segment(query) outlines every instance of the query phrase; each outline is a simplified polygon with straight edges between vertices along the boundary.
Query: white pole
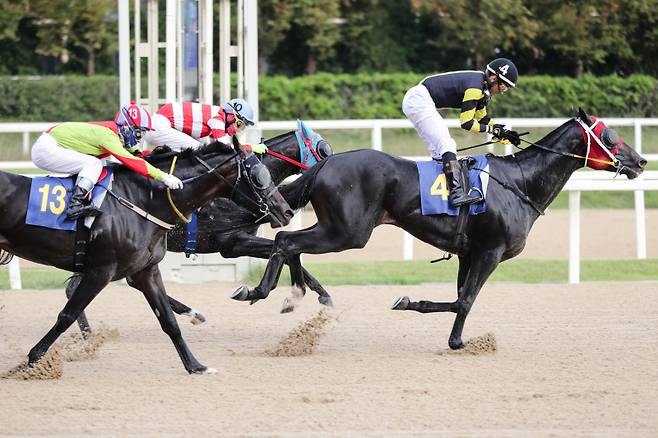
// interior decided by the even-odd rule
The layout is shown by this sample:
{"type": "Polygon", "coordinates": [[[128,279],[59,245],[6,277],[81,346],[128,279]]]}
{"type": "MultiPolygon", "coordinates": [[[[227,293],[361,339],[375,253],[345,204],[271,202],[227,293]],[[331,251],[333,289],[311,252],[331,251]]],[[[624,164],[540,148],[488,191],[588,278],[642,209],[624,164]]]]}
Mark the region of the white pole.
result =
{"type": "Polygon", "coordinates": [[[166,0],[166,32],[165,75],[166,75],[165,90],[166,102],[172,102],[176,100],[176,58],[177,36],[176,16],[177,10],[176,0],[166,0]]]}
{"type": "Polygon", "coordinates": [[[155,112],[159,106],[159,41],[158,18],[158,0],[148,0],[147,9],[148,16],[147,21],[147,40],[149,48],[148,63],[147,72],[148,70],[148,108],[151,112],[155,112]]]}
{"type": "Polygon", "coordinates": [[[580,281],[580,226],[580,191],[570,191],[569,194],[569,275],[569,284],[578,284],[580,281]]]}
{"type": "Polygon", "coordinates": [[[379,151],[382,151],[382,128],[380,122],[374,122],[372,129],[371,137],[372,145],[372,149],[379,151]]]}
{"type": "Polygon", "coordinates": [[[231,31],[230,0],[220,0],[219,23],[219,67],[220,105],[222,105],[230,99],[231,93],[230,87],[231,57],[230,48],[231,44],[231,31]]]}
{"type": "MultiPolygon", "coordinates": [[[[636,253],[638,259],[647,259],[646,242],[646,230],[645,207],[645,200],[644,191],[638,190],[634,192],[635,209],[636,231],[636,253]]],[[[639,120],[635,118],[634,123],[635,149],[638,154],[642,154],[642,126],[639,120]]]]}
{"type": "MultiPolygon", "coordinates": [[[[243,0],[244,4],[244,12],[243,16],[244,20],[244,49],[243,53],[244,65],[244,77],[245,99],[250,103],[253,108],[256,125],[259,120],[259,87],[258,64],[258,13],[257,0],[243,0]]],[[[254,142],[260,141],[261,131],[257,124],[255,129],[249,131],[252,137],[248,140],[254,142]]]]}
{"type": "Polygon", "coordinates": [[[119,27],[118,31],[119,59],[120,100],[120,106],[129,104],[131,95],[130,72],[130,30],[129,7],[129,0],[118,0],[118,11],[119,27]]]}
{"type": "Polygon", "coordinates": [[[29,155],[30,151],[30,136],[29,132],[23,132],[22,139],[23,141],[22,146],[23,154],[24,156],[29,155]]]}
{"type": "Polygon", "coordinates": [[[19,257],[13,257],[9,264],[10,289],[22,289],[21,275],[20,272],[19,257]]]}
{"type": "Polygon", "coordinates": [[[203,13],[203,23],[202,27],[203,31],[201,35],[203,48],[203,76],[202,89],[203,91],[200,97],[202,102],[207,103],[213,103],[213,17],[213,0],[205,0],[204,4],[205,6],[203,13]]]}
{"type": "Polygon", "coordinates": [[[413,236],[407,232],[405,230],[403,240],[403,260],[412,260],[413,258],[413,236]]]}

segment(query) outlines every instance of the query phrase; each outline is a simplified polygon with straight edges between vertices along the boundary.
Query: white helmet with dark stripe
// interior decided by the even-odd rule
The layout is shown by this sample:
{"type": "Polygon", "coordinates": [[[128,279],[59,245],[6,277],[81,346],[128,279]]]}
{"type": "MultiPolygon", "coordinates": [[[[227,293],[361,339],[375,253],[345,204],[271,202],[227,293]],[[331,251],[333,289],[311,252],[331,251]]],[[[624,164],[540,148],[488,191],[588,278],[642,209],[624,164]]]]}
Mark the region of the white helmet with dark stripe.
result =
{"type": "Polygon", "coordinates": [[[518,79],[518,71],[516,67],[512,61],[508,59],[504,58],[497,58],[492,61],[486,66],[486,70],[488,73],[495,74],[503,83],[509,87],[516,87],[516,83],[518,79]]]}

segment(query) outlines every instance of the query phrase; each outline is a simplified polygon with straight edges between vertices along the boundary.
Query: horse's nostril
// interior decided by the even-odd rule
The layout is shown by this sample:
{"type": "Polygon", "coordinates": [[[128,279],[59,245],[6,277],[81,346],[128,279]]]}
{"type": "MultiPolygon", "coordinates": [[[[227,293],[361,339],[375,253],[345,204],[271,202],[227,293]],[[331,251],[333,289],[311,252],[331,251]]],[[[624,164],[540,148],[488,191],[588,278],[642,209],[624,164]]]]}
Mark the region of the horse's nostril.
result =
{"type": "Polygon", "coordinates": [[[647,162],[647,160],[643,159],[638,162],[639,167],[644,168],[646,166],[647,162]]]}
{"type": "Polygon", "coordinates": [[[287,209],[289,210],[286,210],[284,214],[285,214],[286,218],[290,220],[294,217],[294,213],[292,209],[287,209]]]}

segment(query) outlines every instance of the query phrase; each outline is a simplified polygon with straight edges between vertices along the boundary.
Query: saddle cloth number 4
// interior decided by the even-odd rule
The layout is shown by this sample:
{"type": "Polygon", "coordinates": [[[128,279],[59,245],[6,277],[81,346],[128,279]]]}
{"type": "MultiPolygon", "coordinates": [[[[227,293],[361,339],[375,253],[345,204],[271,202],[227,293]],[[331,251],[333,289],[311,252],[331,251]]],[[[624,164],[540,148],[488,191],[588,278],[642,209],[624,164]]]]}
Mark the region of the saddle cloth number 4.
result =
{"type": "Polygon", "coordinates": [[[430,190],[430,194],[436,196],[441,196],[444,201],[448,200],[449,192],[447,185],[447,182],[445,173],[440,173],[437,177],[432,185],[430,190]]]}

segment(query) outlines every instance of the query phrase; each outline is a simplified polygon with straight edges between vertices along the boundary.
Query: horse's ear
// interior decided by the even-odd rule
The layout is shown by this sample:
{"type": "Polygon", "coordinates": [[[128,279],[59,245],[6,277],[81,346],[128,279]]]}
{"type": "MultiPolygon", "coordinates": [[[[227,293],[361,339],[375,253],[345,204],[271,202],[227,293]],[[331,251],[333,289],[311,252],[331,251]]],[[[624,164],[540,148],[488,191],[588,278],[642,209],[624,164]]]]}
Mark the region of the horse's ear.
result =
{"type": "Polygon", "coordinates": [[[297,120],[297,124],[298,128],[301,132],[305,138],[310,138],[313,136],[313,132],[302,120],[298,119],[297,120]]]}
{"type": "Polygon", "coordinates": [[[579,107],[578,109],[579,117],[589,126],[590,126],[594,123],[593,122],[589,116],[583,109],[579,107]]]}

